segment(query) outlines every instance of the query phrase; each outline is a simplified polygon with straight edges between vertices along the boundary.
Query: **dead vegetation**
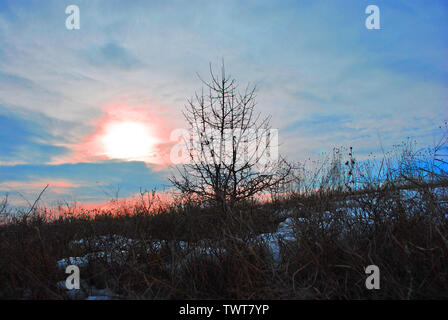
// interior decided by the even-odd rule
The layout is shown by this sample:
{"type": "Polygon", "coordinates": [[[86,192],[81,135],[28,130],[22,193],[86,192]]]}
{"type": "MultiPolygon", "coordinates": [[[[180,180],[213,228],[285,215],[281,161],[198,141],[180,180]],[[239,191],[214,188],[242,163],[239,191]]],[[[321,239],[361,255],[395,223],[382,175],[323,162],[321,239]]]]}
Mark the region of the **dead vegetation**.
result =
{"type": "MultiPolygon", "coordinates": [[[[112,298],[129,299],[446,299],[448,295],[448,255],[447,176],[441,164],[444,158],[421,156],[403,151],[393,162],[390,157],[374,162],[351,163],[352,153],[347,159],[332,157],[312,174],[302,169],[296,170],[295,182],[272,191],[270,201],[262,203],[252,200],[237,203],[230,214],[218,215],[214,205],[188,201],[171,203],[155,207],[140,205],[114,212],[70,214],[53,219],[43,212],[34,210],[30,214],[8,219],[8,223],[0,226],[0,298],[5,299],[60,299],[85,298],[100,291],[112,298]],[[58,284],[67,277],[62,266],[68,257],[79,257],[83,290],[74,295],[58,284]],[[365,284],[365,266],[378,265],[381,272],[381,289],[367,290],[365,284]]],[[[5,213],[8,209],[6,198],[0,206],[5,213]]]]}

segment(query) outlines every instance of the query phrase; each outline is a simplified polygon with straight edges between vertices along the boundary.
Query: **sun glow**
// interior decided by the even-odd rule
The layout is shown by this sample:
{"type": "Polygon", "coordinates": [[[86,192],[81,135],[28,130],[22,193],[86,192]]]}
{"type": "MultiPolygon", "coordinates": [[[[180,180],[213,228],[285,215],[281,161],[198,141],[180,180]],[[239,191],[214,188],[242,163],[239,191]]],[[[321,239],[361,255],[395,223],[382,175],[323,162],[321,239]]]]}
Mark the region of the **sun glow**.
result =
{"type": "Polygon", "coordinates": [[[161,114],[165,115],[166,109],[160,110],[150,105],[146,106],[129,106],[122,104],[112,104],[104,107],[104,113],[102,117],[93,120],[88,124],[95,129],[89,134],[84,137],[79,143],[72,146],[74,152],[67,157],[55,160],[53,163],[64,163],[68,161],[72,163],[83,162],[89,162],[101,160],[141,161],[155,170],[165,168],[170,162],[170,154],[172,143],[170,139],[170,135],[172,130],[172,125],[167,123],[161,114]]]}
{"type": "Polygon", "coordinates": [[[150,156],[156,141],[153,137],[148,126],[143,123],[132,121],[126,121],[122,122],[116,122],[110,123],[106,126],[102,141],[104,148],[105,155],[113,159],[138,160],[144,160],[150,156]]]}

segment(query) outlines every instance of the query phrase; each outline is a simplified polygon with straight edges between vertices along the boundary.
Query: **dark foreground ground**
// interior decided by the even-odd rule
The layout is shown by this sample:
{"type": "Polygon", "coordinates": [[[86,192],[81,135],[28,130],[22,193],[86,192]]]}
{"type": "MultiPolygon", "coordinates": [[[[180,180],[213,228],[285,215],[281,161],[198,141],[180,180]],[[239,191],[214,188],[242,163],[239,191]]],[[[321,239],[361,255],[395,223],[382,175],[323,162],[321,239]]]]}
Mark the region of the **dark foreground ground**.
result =
{"type": "Polygon", "coordinates": [[[214,208],[191,203],[170,206],[150,212],[146,207],[136,205],[117,214],[88,212],[76,216],[68,214],[56,220],[49,220],[37,214],[15,219],[0,228],[0,298],[7,299],[305,299],[448,299],[448,248],[447,183],[431,184],[416,183],[398,187],[393,185],[354,192],[322,190],[284,195],[278,200],[263,204],[245,203],[226,215],[219,215],[214,208]],[[67,290],[65,286],[65,267],[71,264],[79,265],[81,284],[81,290],[67,290]],[[365,267],[376,264],[380,271],[380,290],[367,290],[365,267]]]}

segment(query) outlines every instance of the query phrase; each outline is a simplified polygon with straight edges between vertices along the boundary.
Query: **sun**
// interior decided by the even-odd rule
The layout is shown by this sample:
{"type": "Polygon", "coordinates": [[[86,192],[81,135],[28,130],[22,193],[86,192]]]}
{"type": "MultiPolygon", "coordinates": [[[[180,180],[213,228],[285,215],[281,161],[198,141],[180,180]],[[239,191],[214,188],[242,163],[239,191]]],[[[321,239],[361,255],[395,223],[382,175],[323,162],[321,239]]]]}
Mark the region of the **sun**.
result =
{"type": "Polygon", "coordinates": [[[107,157],[113,159],[136,160],[144,160],[150,157],[155,144],[155,140],[152,135],[150,129],[146,124],[134,121],[125,121],[121,122],[114,122],[110,123],[105,126],[104,134],[102,137],[102,144],[104,148],[104,152],[107,157]]]}

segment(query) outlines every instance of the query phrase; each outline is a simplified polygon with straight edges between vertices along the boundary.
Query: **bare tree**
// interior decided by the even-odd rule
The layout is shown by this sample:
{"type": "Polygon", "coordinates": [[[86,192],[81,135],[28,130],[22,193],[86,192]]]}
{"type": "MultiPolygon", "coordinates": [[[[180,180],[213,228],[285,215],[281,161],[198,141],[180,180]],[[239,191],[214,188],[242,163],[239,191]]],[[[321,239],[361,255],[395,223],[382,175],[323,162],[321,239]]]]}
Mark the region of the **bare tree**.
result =
{"type": "Polygon", "coordinates": [[[250,198],[285,181],[291,169],[288,163],[278,155],[278,131],[270,128],[270,117],[261,118],[259,113],[255,112],[255,97],[256,87],[249,85],[240,93],[235,80],[226,75],[225,68],[223,63],[220,76],[215,75],[210,64],[210,72],[211,80],[207,82],[201,79],[208,94],[204,94],[204,87],[200,94],[196,93],[194,98],[189,99],[183,113],[189,127],[183,142],[188,156],[187,162],[177,167],[178,173],[169,179],[185,195],[195,195],[202,200],[212,200],[227,213],[239,201],[250,198]]]}

